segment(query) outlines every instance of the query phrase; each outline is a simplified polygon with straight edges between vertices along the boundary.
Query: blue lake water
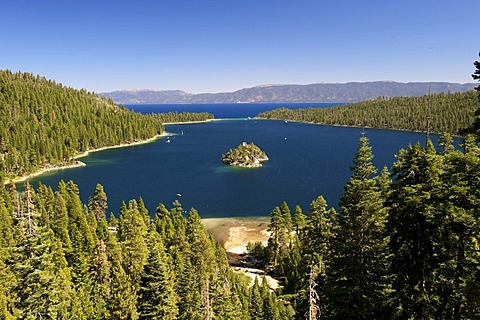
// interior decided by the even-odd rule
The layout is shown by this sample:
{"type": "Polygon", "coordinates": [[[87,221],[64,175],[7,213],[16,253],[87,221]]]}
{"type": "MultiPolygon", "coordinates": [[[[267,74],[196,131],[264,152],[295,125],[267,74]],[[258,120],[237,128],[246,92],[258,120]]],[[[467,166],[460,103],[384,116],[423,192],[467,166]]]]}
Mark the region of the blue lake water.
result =
{"type": "MultiPolygon", "coordinates": [[[[185,209],[195,207],[203,217],[265,216],[284,200],[292,207],[298,203],[307,212],[310,201],[323,194],[330,206],[336,206],[350,175],[350,167],[358,145],[361,129],[318,125],[269,120],[243,119],[229,119],[196,124],[166,125],[166,131],[172,134],[169,139],[163,138],[146,144],[97,152],[81,159],[88,166],[59,171],[41,176],[32,180],[34,186],[40,181],[55,188],[60,180],[72,180],[79,185],[83,201],[87,202],[97,183],[102,183],[108,196],[109,210],[117,214],[121,202],[142,196],[151,214],[159,203],[164,203],[168,208],[180,193],[180,201],[185,209]],[[253,142],[266,152],[270,159],[263,167],[252,169],[229,167],[221,163],[221,154],[239,145],[242,141],[253,142]]],[[[425,136],[419,133],[367,129],[366,133],[375,154],[374,164],[381,170],[384,165],[391,166],[395,159],[394,154],[401,148],[407,147],[409,143],[424,142],[425,136]]],[[[233,105],[220,107],[216,105],[201,111],[212,111],[216,116],[231,118],[231,112],[239,112],[228,108],[247,108],[248,112],[235,117],[254,116],[259,112],[249,105],[233,105]]],[[[133,106],[138,111],[149,113],[156,109],[165,112],[168,106],[133,106]]],[[[176,111],[187,111],[176,104],[176,111]]],[[[201,108],[188,104],[188,108],[201,108]]]]}

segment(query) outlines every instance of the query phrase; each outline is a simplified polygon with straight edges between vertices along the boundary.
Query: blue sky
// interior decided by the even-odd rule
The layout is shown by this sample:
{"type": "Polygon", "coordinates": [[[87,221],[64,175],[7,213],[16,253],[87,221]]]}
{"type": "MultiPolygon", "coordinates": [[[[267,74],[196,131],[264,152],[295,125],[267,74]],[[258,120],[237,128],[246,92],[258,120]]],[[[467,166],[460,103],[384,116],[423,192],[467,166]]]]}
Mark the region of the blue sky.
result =
{"type": "Polygon", "coordinates": [[[311,83],[389,80],[402,82],[427,81],[472,82],[473,61],[478,59],[480,48],[480,0],[374,0],[370,1],[348,0],[217,0],[128,1],[52,0],[42,1],[0,0],[0,68],[39,74],[68,86],[100,92],[122,89],[178,89],[193,93],[231,91],[263,84],[307,84],[311,83]]]}

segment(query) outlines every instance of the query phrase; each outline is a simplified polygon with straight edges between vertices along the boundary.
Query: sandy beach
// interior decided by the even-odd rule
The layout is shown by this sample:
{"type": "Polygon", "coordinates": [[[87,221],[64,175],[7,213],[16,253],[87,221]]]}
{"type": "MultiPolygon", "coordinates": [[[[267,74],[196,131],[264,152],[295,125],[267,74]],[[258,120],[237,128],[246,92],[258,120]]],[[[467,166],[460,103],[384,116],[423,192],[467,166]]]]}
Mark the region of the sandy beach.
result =
{"type": "MultiPolygon", "coordinates": [[[[245,253],[248,242],[263,242],[265,245],[269,237],[267,230],[269,222],[269,217],[257,217],[253,218],[212,218],[202,219],[206,229],[212,233],[214,237],[225,249],[229,255],[229,259],[238,255],[245,253]]],[[[241,273],[251,278],[251,286],[256,279],[260,285],[265,278],[271,290],[275,290],[281,286],[278,280],[267,274],[264,270],[239,266],[235,264],[231,268],[236,272],[241,273]]]]}
{"type": "Polygon", "coordinates": [[[211,232],[216,240],[224,247],[226,251],[238,254],[244,253],[248,242],[261,242],[266,243],[268,236],[267,230],[269,222],[269,217],[257,217],[255,218],[212,218],[202,219],[203,222],[207,230],[211,232]]]}

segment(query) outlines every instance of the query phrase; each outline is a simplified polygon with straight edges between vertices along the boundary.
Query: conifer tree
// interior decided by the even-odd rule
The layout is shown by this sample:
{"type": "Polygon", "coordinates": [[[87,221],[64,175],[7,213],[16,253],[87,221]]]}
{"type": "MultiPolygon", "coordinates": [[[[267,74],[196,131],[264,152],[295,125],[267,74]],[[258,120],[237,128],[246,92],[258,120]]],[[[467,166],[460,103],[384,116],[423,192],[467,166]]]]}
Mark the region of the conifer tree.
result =
{"type": "Polygon", "coordinates": [[[68,229],[69,225],[69,218],[66,203],[62,194],[58,190],[55,194],[52,216],[52,220],[56,222],[51,225],[51,227],[56,237],[60,240],[65,253],[68,254],[72,251],[72,243],[70,238],[68,229]]]}
{"type": "Polygon", "coordinates": [[[34,193],[32,187],[27,183],[24,197],[21,202],[17,216],[22,236],[16,247],[15,269],[19,280],[16,284],[15,290],[19,298],[18,307],[23,318],[64,318],[68,316],[73,294],[71,283],[70,271],[67,266],[60,242],[54,238],[53,231],[40,223],[40,218],[33,203],[34,193]]]}
{"type": "Polygon", "coordinates": [[[274,266],[277,266],[279,259],[280,252],[286,238],[285,221],[284,217],[281,212],[279,207],[275,207],[270,214],[270,222],[268,227],[268,231],[272,234],[271,235],[268,241],[268,247],[271,254],[271,260],[274,266]]]}
{"type": "Polygon", "coordinates": [[[264,307],[263,298],[261,292],[260,286],[258,282],[258,278],[256,277],[255,277],[253,286],[251,287],[250,294],[250,316],[252,320],[261,320],[266,319],[264,315],[264,307]]]}
{"type": "Polygon", "coordinates": [[[141,319],[176,319],[178,314],[178,306],[177,308],[178,297],[174,289],[174,283],[173,274],[171,268],[172,263],[166,253],[162,240],[153,226],[149,231],[148,242],[150,246],[148,259],[146,264],[140,281],[139,300],[139,311],[141,319]]]}
{"type": "Polygon", "coordinates": [[[172,240],[174,237],[175,231],[170,213],[167,209],[163,204],[159,204],[159,205],[156,209],[156,214],[154,218],[154,222],[157,231],[161,236],[164,243],[167,248],[172,244],[172,240]]]}
{"type": "Polygon", "coordinates": [[[285,225],[285,227],[288,233],[292,231],[293,227],[292,226],[292,218],[291,214],[290,209],[287,203],[285,201],[281,204],[280,209],[280,210],[282,214],[285,225]]]}
{"type": "Polygon", "coordinates": [[[17,278],[15,276],[11,267],[11,258],[12,250],[15,245],[13,234],[14,234],[13,216],[8,212],[5,203],[4,195],[2,195],[3,191],[0,191],[0,318],[7,319],[14,319],[14,301],[15,301],[13,289],[15,287],[17,278]]]}
{"type": "MultiPolygon", "coordinates": [[[[337,213],[333,208],[327,210],[327,203],[322,195],[317,198],[310,204],[310,213],[307,217],[307,223],[301,237],[302,255],[302,273],[305,277],[313,269],[316,275],[316,283],[318,284],[319,306],[322,312],[326,312],[327,306],[326,302],[327,282],[327,277],[329,270],[332,256],[331,249],[331,244],[335,226],[337,213]]],[[[308,305],[308,282],[302,281],[295,290],[299,293],[296,309],[297,314],[302,315],[307,311],[308,305]]]]}
{"type": "Polygon", "coordinates": [[[344,193],[340,201],[340,212],[338,223],[337,233],[333,242],[333,255],[331,269],[331,279],[333,286],[330,298],[333,318],[338,319],[352,318],[361,319],[381,318],[386,316],[383,304],[386,300],[385,294],[388,289],[387,282],[388,255],[387,244],[388,239],[385,234],[385,225],[387,217],[387,212],[383,205],[383,199],[375,177],[376,169],[372,163],[373,155],[366,136],[361,136],[360,144],[351,169],[352,175],[345,188],[344,193]]]}
{"type": "Polygon", "coordinates": [[[97,184],[93,194],[90,198],[89,200],[88,207],[89,211],[94,214],[96,220],[102,219],[106,219],[106,213],[108,206],[107,200],[107,196],[102,185],[101,184],[97,184]]]}
{"type": "Polygon", "coordinates": [[[110,271],[110,285],[107,297],[107,310],[110,318],[127,319],[138,319],[138,314],[136,305],[137,301],[137,297],[133,286],[122,266],[122,256],[120,248],[115,236],[106,229],[105,228],[101,219],[99,226],[103,228],[103,232],[104,238],[98,237],[105,242],[105,250],[111,270],[110,271]]]}
{"type": "Polygon", "coordinates": [[[435,289],[435,274],[439,261],[438,250],[441,239],[437,236],[442,224],[443,216],[437,209],[439,204],[435,194],[442,184],[440,179],[441,167],[441,159],[437,154],[432,144],[429,140],[427,146],[424,148],[418,144],[411,146],[406,150],[401,150],[397,155],[398,160],[393,167],[394,180],[388,197],[387,204],[390,209],[387,231],[390,236],[389,248],[394,253],[390,271],[394,278],[393,285],[394,292],[393,298],[397,305],[393,306],[399,311],[399,317],[406,318],[433,318],[435,313],[435,301],[438,301],[438,293],[435,289]]]}
{"type": "Polygon", "coordinates": [[[138,284],[148,257],[148,249],[146,241],[147,229],[143,216],[138,209],[137,202],[134,200],[130,200],[128,207],[120,212],[118,234],[122,255],[122,264],[126,274],[130,277],[132,286],[138,284]]]}
{"type": "Polygon", "coordinates": [[[480,267],[480,253],[476,248],[476,240],[480,235],[478,226],[480,207],[478,200],[480,196],[480,150],[473,136],[467,136],[463,143],[464,152],[456,151],[451,143],[450,139],[446,139],[444,150],[442,178],[442,184],[435,196],[438,200],[437,208],[442,218],[437,226],[440,239],[437,250],[440,260],[436,270],[435,289],[439,294],[439,299],[435,312],[435,318],[450,318],[454,319],[469,318],[480,311],[480,291],[478,271],[480,267]]]}
{"type": "Polygon", "coordinates": [[[302,208],[298,205],[297,205],[294,212],[293,219],[292,224],[293,222],[293,228],[297,236],[300,234],[301,230],[305,227],[306,223],[306,216],[307,215],[303,214],[302,208]]]}

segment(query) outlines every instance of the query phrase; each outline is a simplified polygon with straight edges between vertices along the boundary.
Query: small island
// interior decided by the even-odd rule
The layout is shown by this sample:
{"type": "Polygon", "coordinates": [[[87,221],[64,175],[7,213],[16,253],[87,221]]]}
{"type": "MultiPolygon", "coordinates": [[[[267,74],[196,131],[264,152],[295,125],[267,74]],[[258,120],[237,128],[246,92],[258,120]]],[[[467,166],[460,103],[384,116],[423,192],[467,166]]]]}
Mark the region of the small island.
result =
{"type": "Polygon", "coordinates": [[[249,144],[242,142],[238,147],[233,150],[231,148],[226,154],[222,155],[222,162],[229,165],[250,168],[261,167],[263,162],[270,160],[265,153],[257,146],[253,142],[249,144]]]}

